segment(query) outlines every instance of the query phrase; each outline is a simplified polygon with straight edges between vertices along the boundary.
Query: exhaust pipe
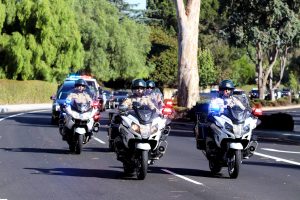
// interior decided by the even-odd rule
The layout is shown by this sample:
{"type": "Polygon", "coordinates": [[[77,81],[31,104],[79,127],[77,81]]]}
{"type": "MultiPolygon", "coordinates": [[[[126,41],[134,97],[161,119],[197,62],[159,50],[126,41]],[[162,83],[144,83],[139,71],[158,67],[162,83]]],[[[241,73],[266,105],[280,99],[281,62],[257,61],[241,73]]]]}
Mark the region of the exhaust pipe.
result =
{"type": "Polygon", "coordinates": [[[256,141],[251,141],[249,148],[249,150],[251,153],[255,153],[254,152],[256,149],[258,145],[258,142],[256,141]]]}
{"type": "Polygon", "coordinates": [[[163,154],[165,153],[167,146],[168,142],[167,144],[167,141],[162,141],[159,143],[158,150],[159,152],[163,154]]]}
{"type": "Polygon", "coordinates": [[[93,127],[93,131],[96,132],[98,132],[100,129],[100,123],[98,122],[96,122],[93,127]]]}

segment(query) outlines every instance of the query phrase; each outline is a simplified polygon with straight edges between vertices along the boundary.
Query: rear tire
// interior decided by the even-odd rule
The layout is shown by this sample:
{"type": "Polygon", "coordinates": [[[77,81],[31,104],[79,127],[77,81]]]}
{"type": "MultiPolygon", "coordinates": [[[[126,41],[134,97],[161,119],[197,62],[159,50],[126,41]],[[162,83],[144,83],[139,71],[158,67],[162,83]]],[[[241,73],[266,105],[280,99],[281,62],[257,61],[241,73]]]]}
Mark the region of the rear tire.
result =
{"type": "Polygon", "coordinates": [[[131,165],[127,163],[125,163],[127,164],[123,163],[124,174],[126,175],[133,176],[134,174],[134,166],[131,165]]]}
{"type": "Polygon", "coordinates": [[[219,173],[221,171],[222,167],[218,162],[212,159],[210,159],[209,162],[209,167],[211,171],[212,174],[215,175],[219,173]]]}

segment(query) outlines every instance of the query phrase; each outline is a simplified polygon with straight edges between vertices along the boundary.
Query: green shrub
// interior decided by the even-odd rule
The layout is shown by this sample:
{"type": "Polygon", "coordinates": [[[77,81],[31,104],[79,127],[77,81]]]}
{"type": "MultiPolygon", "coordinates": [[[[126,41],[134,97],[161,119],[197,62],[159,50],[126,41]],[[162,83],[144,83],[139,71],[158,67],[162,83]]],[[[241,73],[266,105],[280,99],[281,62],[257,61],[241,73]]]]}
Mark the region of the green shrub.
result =
{"type": "Polygon", "coordinates": [[[33,80],[27,81],[23,81],[11,80],[1,79],[0,82],[0,105],[3,104],[11,104],[42,103],[51,103],[50,96],[56,92],[57,88],[57,84],[55,83],[51,83],[43,81],[33,80]]]}

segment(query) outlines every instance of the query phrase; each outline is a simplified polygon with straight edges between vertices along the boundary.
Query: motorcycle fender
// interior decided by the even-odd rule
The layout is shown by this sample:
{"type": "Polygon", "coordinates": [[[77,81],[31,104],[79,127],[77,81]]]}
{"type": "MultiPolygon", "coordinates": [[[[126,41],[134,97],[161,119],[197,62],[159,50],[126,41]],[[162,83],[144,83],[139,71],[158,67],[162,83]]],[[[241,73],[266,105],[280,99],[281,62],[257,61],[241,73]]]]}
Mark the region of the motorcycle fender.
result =
{"type": "Polygon", "coordinates": [[[240,143],[230,143],[229,148],[234,149],[238,149],[242,150],[243,148],[242,144],[240,143]]]}
{"type": "Polygon", "coordinates": [[[136,146],[137,149],[146,150],[150,150],[151,148],[150,144],[148,143],[137,143],[136,146]]]}
{"type": "Polygon", "coordinates": [[[80,134],[85,134],[86,132],[85,128],[77,127],[79,128],[75,128],[74,132],[80,134]]]}

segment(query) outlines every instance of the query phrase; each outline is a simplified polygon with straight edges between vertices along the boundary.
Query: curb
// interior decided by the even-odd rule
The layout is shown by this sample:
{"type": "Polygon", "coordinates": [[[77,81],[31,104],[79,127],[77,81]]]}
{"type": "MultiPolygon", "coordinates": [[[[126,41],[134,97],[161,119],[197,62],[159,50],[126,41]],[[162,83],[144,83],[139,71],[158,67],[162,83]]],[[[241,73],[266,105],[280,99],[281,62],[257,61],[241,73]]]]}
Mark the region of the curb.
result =
{"type": "Polygon", "coordinates": [[[19,104],[17,105],[0,105],[0,112],[1,114],[5,113],[22,112],[28,111],[43,110],[51,110],[52,106],[52,104],[19,104]]]}

